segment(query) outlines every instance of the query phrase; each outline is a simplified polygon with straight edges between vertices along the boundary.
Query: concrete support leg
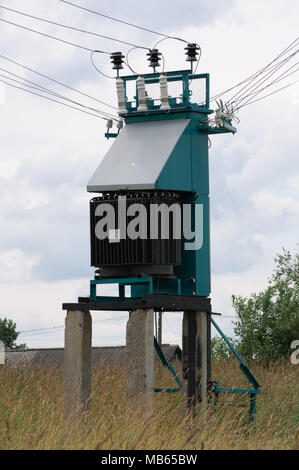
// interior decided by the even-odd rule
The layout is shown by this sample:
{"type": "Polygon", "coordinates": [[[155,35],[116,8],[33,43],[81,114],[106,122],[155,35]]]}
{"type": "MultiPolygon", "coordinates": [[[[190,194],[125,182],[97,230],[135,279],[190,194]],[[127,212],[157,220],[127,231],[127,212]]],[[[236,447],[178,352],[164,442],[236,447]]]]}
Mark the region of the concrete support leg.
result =
{"type": "Polygon", "coordinates": [[[73,411],[84,408],[90,395],[91,383],[91,351],[92,321],[90,312],[86,311],[68,311],[65,323],[65,339],[64,362],[65,394],[66,411],[73,411]]]}
{"type": "Polygon", "coordinates": [[[182,355],[183,382],[184,404],[184,414],[191,410],[194,416],[199,410],[204,408],[206,402],[207,392],[208,365],[207,350],[207,321],[208,313],[204,311],[185,311],[183,318],[183,333],[182,344],[183,348],[182,355]]]}
{"type": "Polygon", "coordinates": [[[131,312],[127,325],[126,334],[127,368],[127,395],[128,403],[136,404],[136,402],[144,403],[145,400],[152,401],[154,393],[154,344],[153,317],[154,313],[153,309],[139,309],[131,312]]]}

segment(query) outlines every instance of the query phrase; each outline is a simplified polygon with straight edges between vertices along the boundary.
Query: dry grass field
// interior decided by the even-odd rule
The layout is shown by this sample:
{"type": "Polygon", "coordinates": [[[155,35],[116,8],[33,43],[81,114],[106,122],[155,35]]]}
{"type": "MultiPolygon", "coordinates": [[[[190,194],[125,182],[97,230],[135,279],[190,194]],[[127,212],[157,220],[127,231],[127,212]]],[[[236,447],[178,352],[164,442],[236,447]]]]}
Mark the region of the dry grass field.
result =
{"type": "MultiPolygon", "coordinates": [[[[206,412],[194,417],[182,417],[181,408],[181,397],[179,393],[162,393],[156,394],[152,413],[147,407],[127,409],[125,398],[125,371],[119,367],[100,368],[93,372],[92,394],[88,410],[80,416],[66,417],[64,413],[63,380],[61,372],[43,369],[27,370],[13,370],[1,365],[0,374],[0,449],[107,449],[111,450],[140,449],[152,450],[247,449],[299,449],[299,367],[285,361],[278,361],[267,366],[259,364],[251,365],[253,372],[262,386],[262,393],[257,400],[257,419],[255,427],[248,423],[248,407],[238,406],[249,401],[232,395],[221,396],[216,408],[211,402],[207,407],[206,412]]],[[[222,386],[240,386],[246,384],[235,361],[224,361],[213,365],[213,379],[219,380],[222,386]]],[[[166,371],[158,370],[156,376],[157,386],[172,386],[172,379],[166,371]]]]}

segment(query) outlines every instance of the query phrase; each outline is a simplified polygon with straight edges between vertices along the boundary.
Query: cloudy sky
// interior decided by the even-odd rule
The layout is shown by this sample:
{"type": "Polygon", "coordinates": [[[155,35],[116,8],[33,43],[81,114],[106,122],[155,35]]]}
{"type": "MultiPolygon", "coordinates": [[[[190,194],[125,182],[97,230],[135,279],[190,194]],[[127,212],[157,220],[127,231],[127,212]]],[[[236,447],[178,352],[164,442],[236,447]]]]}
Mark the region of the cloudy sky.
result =
{"type": "MultiPolygon", "coordinates": [[[[112,142],[104,139],[105,121],[10,87],[0,82],[0,299],[0,318],[5,316],[16,321],[19,330],[24,331],[18,340],[32,347],[48,347],[63,346],[64,313],[61,309],[62,302],[75,301],[78,296],[87,294],[92,271],[89,266],[89,196],[85,186],[112,142]],[[50,327],[54,329],[33,332],[29,330],[50,327]]],[[[231,318],[234,314],[231,304],[231,294],[245,295],[264,288],[274,266],[273,259],[283,246],[294,252],[298,243],[299,193],[298,120],[299,89],[296,85],[240,110],[237,135],[213,136],[210,157],[212,273],[212,303],[214,311],[221,311],[227,316],[218,321],[226,333],[232,334],[231,318]]],[[[295,0],[237,0],[229,2],[222,0],[173,0],[142,2],[135,0],[105,2],[98,0],[72,0],[77,3],[106,14],[200,44],[203,52],[198,71],[211,73],[211,95],[222,91],[244,79],[271,61],[298,36],[299,3],[295,0]]],[[[88,51],[41,36],[0,21],[0,54],[115,106],[116,99],[113,81],[101,75],[92,67],[88,51]]],[[[160,37],[77,9],[56,0],[1,0],[0,4],[26,13],[151,48],[160,37]]],[[[0,18],[32,28],[91,49],[128,51],[129,46],[50,25],[0,9],[0,18]]],[[[93,345],[116,345],[125,343],[126,313],[94,312],[93,345]]],[[[82,103],[109,112],[114,110],[23,69],[0,57],[0,80],[9,71],[82,103]]],[[[183,43],[169,39],[161,44],[168,71],[185,68],[183,43]]],[[[165,314],[163,341],[181,344],[181,314],[165,314]]],[[[133,50],[129,61],[138,72],[148,72],[144,50],[133,50]]],[[[95,56],[96,65],[106,74],[111,75],[109,55],[95,56]]],[[[295,80],[294,75],[282,85],[295,80]]]]}

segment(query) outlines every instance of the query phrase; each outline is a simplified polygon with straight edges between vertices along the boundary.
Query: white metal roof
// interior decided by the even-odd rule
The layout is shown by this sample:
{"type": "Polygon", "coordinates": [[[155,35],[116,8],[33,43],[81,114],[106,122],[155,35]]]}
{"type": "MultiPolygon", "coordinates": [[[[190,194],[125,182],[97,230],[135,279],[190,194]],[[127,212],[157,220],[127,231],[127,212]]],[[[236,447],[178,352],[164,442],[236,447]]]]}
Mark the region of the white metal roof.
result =
{"type": "Polygon", "coordinates": [[[99,192],[117,189],[154,189],[157,180],[175,146],[189,122],[189,119],[172,119],[128,124],[122,129],[119,135],[113,143],[92,177],[89,182],[87,188],[88,192],[99,192]]]}

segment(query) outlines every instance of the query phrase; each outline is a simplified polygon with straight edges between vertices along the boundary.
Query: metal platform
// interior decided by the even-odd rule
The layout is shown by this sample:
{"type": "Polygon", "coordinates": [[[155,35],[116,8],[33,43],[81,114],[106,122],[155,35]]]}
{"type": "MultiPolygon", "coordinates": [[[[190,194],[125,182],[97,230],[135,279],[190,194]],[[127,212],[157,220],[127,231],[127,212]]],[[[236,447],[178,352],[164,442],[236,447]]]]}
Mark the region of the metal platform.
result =
{"type": "Polygon", "coordinates": [[[163,311],[167,312],[178,311],[206,311],[211,313],[211,302],[210,298],[198,296],[165,295],[162,294],[145,294],[142,298],[122,300],[117,301],[108,299],[100,302],[90,302],[88,297],[78,297],[78,303],[63,303],[62,308],[64,310],[73,310],[90,311],[94,310],[101,311],[128,311],[132,310],[152,308],[156,311],[163,311]]]}

